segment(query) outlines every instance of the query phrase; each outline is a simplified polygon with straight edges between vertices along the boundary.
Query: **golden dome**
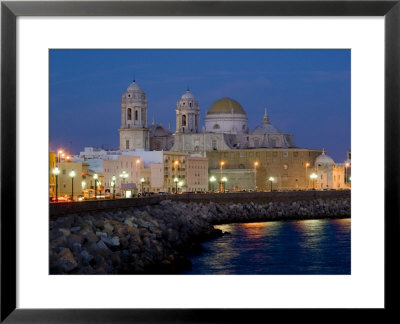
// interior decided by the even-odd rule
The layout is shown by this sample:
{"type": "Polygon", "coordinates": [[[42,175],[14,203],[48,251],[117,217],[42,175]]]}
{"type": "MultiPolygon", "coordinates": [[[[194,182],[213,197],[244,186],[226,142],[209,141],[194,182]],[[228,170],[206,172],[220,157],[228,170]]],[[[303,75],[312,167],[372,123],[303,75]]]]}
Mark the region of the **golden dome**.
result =
{"type": "Polygon", "coordinates": [[[207,113],[207,115],[212,114],[232,114],[230,113],[239,114],[246,115],[246,114],[242,106],[236,101],[230,98],[225,97],[214,102],[207,113]]]}

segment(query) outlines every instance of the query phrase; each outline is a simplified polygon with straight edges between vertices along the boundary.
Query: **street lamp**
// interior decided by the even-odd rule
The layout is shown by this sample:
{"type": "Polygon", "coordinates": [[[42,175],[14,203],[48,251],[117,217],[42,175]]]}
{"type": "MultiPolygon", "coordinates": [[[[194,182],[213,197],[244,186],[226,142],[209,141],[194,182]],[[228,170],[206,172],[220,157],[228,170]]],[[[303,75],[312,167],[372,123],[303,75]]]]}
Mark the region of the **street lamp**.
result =
{"type": "Polygon", "coordinates": [[[257,191],[257,168],[259,164],[260,163],[256,161],[257,162],[254,162],[255,179],[255,191],[257,191]]]}
{"type": "Polygon", "coordinates": [[[308,163],[307,161],[305,165],[306,167],[306,175],[305,180],[306,178],[305,182],[306,180],[306,189],[308,189],[308,168],[310,165],[309,161],[308,163]]]}
{"type": "Polygon", "coordinates": [[[315,189],[314,184],[315,179],[319,178],[318,177],[316,173],[312,173],[310,176],[310,177],[313,181],[313,186],[312,184],[313,190],[315,189]]]}
{"type": "MultiPolygon", "coordinates": [[[[125,179],[128,177],[128,173],[126,171],[122,171],[121,175],[120,173],[120,178],[122,178],[123,182],[124,183],[125,183],[125,179]]],[[[125,196],[125,189],[124,191],[124,198],[125,196]]]]}
{"type": "Polygon", "coordinates": [[[143,184],[145,181],[145,179],[143,178],[140,179],[141,185],[141,192],[143,196],[143,184]]]}
{"type": "Polygon", "coordinates": [[[270,178],[269,176],[270,186],[271,189],[270,190],[272,193],[272,185],[275,179],[273,179],[275,178],[271,176],[270,178]]]}
{"type": "Polygon", "coordinates": [[[115,199],[115,191],[116,177],[114,174],[112,177],[112,181],[111,183],[113,187],[113,199],[115,199]]]}
{"type": "Polygon", "coordinates": [[[223,162],[222,160],[220,163],[220,193],[222,190],[222,185],[223,187],[222,180],[222,171],[223,167],[225,164],[224,160],[223,162]]]}
{"type": "Polygon", "coordinates": [[[58,201],[58,176],[60,172],[59,168],[57,166],[53,171],[54,176],[55,174],[56,180],[56,201],[58,201]]]}
{"type": "Polygon", "coordinates": [[[97,199],[96,193],[97,191],[97,182],[98,176],[96,172],[93,176],[93,178],[95,182],[95,187],[94,198],[97,199]]]}
{"type": "Polygon", "coordinates": [[[73,195],[74,191],[73,188],[74,182],[74,178],[76,174],[74,170],[72,169],[69,174],[70,178],[71,176],[72,182],[72,194],[71,199],[73,202],[73,195]]]}
{"type": "Polygon", "coordinates": [[[178,185],[181,187],[181,191],[182,191],[183,181],[179,181],[178,185]]]}
{"type": "Polygon", "coordinates": [[[212,192],[214,192],[214,183],[216,180],[217,179],[213,176],[211,176],[210,179],[210,181],[212,185],[212,192]]]}
{"type": "Polygon", "coordinates": [[[179,180],[176,176],[173,180],[175,183],[176,187],[175,194],[179,193],[177,192],[177,188],[179,180]]]}
{"type": "Polygon", "coordinates": [[[227,178],[225,177],[224,177],[220,180],[222,180],[223,187],[223,191],[225,194],[225,183],[227,182],[227,178]]]}

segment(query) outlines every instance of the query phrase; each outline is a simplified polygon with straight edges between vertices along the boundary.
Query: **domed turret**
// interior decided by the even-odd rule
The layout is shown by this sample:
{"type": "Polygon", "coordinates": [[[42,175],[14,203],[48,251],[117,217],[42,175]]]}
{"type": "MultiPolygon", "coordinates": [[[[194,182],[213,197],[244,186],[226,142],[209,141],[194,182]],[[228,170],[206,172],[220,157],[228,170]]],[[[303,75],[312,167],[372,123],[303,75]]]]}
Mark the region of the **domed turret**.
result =
{"type": "Polygon", "coordinates": [[[318,167],[329,167],[335,165],[335,163],[333,159],[329,156],[325,154],[325,150],[323,150],[322,154],[317,157],[315,161],[315,165],[318,167]]]}
{"type": "Polygon", "coordinates": [[[281,134],[282,132],[270,123],[268,116],[267,109],[266,107],[265,109],[264,118],[262,124],[261,124],[255,128],[252,132],[252,134],[256,135],[271,134],[281,134]]]}
{"type": "Polygon", "coordinates": [[[122,99],[125,100],[131,101],[138,100],[144,100],[146,99],[146,95],[139,86],[134,79],[133,81],[129,86],[126,91],[122,96],[122,99]]]}

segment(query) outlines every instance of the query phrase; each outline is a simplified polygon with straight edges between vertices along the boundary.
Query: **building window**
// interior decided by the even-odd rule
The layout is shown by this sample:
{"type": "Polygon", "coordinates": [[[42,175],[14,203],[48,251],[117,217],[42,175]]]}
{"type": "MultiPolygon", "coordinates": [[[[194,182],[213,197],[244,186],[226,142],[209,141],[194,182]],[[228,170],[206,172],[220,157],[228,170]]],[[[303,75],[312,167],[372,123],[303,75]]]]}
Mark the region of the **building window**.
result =
{"type": "Polygon", "coordinates": [[[213,129],[220,129],[220,126],[217,124],[216,123],[213,127],[213,129]]]}
{"type": "Polygon", "coordinates": [[[298,152],[293,152],[293,157],[298,157],[298,152]]]}
{"type": "Polygon", "coordinates": [[[217,150],[217,144],[216,140],[212,140],[212,148],[213,150],[217,150]]]}
{"type": "Polygon", "coordinates": [[[190,101],[189,106],[190,107],[192,107],[192,103],[190,101]]]}
{"type": "Polygon", "coordinates": [[[182,126],[186,126],[186,115],[182,115],[182,126]]]}
{"type": "Polygon", "coordinates": [[[273,157],[277,157],[277,152],[273,152],[272,155],[273,157]]]}
{"type": "Polygon", "coordinates": [[[283,164],[283,167],[286,171],[288,168],[288,164],[284,163],[286,164],[283,164]]]}
{"type": "Polygon", "coordinates": [[[132,112],[131,108],[128,108],[127,116],[127,120],[131,120],[132,119],[132,115],[131,117],[132,114],[132,112]]]}
{"type": "Polygon", "coordinates": [[[283,157],[288,157],[288,152],[283,152],[283,157]]]}
{"type": "Polygon", "coordinates": [[[138,112],[139,111],[135,110],[135,119],[137,122],[138,118],[138,112]]]}

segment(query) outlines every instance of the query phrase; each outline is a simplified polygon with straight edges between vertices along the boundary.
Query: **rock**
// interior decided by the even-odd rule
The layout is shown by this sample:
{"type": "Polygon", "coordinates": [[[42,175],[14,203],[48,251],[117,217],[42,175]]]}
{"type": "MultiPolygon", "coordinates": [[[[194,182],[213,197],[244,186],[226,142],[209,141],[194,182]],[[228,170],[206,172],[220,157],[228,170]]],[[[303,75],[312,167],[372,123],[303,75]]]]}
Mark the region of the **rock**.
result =
{"type": "Polygon", "coordinates": [[[112,237],[112,238],[101,236],[101,240],[109,246],[113,246],[114,247],[121,245],[120,244],[119,238],[116,236],[112,237]]]}
{"type": "Polygon", "coordinates": [[[68,236],[71,234],[70,230],[66,228],[60,228],[57,230],[63,234],[63,235],[68,236]]]}
{"type": "Polygon", "coordinates": [[[78,264],[75,259],[70,249],[68,248],[66,249],[65,249],[60,253],[59,254],[58,262],[62,270],[67,273],[77,268],[78,264]]]}
{"type": "Polygon", "coordinates": [[[71,233],[74,233],[80,231],[81,227],[79,226],[75,226],[77,227],[73,227],[70,229],[71,233]]]}

